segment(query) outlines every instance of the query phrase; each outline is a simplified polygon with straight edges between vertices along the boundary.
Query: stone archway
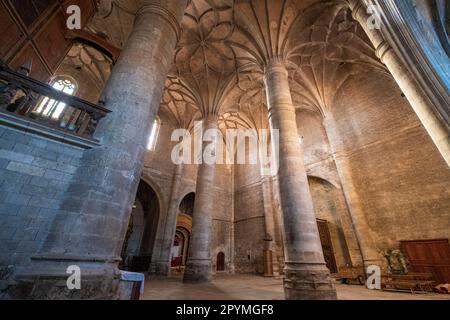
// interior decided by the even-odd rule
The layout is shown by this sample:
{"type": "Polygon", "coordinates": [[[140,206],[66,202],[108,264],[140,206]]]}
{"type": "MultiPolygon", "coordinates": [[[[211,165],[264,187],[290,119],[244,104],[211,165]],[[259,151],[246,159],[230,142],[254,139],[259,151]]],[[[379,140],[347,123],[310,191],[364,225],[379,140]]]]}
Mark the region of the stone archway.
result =
{"type": "Polygon", "coordinates": [[[308,176],[308,180],[314,205],[315,212],[320,234],[323,252],[329,267],[331,272],[337,272],[338,267],[344,267],[352,264],[347,241],[342,223],[341,217],[345,215],[347,208],[339,190],[332,184],[328,181],[315,176],[308,176]],[[330,266],[335,266],[331,269],[330,266]]]}
{"type": "Polygon", "coordinates": [[[131,215],[126,236],[122,250],[122,260],[121,267],[133,271],[144,271],[148,270],[152,255],[156,236],[160,212],[160,205],[158,197],[153,188],[145,181],[141,180],[138,189],[135,201],[131,215]]]}
{"type": "Polygon", "coordinates": [[[177,225],[177,228],[173,245],[171,255],[171,267],[175,268],[185,266],[188,252],[189,249],[190,231],[183,227],[177,225]]]}
{"type": "Polygon", "coordinates": [[[176,231],[174,236],[173,245],[171,251],[170,263],[172,268],[180,268],[185,266],[189,250],[190,240],[192,229],[192,222],[193,210],[195,198],[195,193],[191,192],[184,196],[180,203],[177,218],[176,231]]]}

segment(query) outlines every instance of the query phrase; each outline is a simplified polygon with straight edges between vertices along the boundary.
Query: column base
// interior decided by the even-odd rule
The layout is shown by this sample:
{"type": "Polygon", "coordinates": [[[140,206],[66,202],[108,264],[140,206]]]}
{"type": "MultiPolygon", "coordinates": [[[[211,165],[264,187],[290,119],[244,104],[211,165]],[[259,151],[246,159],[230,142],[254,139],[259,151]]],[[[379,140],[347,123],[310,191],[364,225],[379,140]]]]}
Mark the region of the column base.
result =
{"type": "Polygon", "coordinates": [[[132,297],[125,297],[121,289],[121,273],[117,266],[121,258],[106,256],[67,256],[56,254],[40,254],[32,257],[29,264],[17,270],[14,274],[11,282],[5,294],[7,299],[33,300],[110,300],[127,299],[132,297]],[[78,284],[79,278],[80,288],[68,288],[78,284]]]}
{"type": "Polygon", "coordinates": [[[336,291],[332,282],[329,271],[324,264],[298,264],[286,263],[285,267],[284,286],[285,296],[286,300],[336,300],[337,296],[336,291]]]}
{"type": "Polygon", "coordinates": [[[86,273],[82,268],[81,275],[81,284],[80,289],[69,289],[66,282],[71,275],[57,270],[29,270],[16,274],[14,278],[14,284],[9,287],[6,293],[7,299],[34,300],[117,300],[123,298],[120,291],[120,274],[117,268],[101,268],[86,273]]]}
{"type": "Polygon", "coordinates": [[[185,283],[200,283],[209,282],[212,280],[211,261],[209,260],[193,260],[192,258],[190,262],[188,258],[188,261],[184,272],[183,281],[185,283]]]}
{"type": "Polygon", "coordinates": [[[150,264],[149,273],[153,276],[158,276],[165,277],[169,276],[170,272],[170,268],[168,263],[164,262],[156,261],[157,262],[153,262],[150,264]]]}

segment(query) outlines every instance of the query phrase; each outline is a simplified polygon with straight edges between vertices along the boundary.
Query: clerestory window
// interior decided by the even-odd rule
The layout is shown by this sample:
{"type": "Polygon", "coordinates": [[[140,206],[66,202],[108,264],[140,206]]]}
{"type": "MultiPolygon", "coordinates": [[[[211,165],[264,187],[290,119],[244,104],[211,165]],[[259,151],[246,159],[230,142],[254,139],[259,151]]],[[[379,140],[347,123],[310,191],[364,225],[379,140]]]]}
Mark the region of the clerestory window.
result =
{"type": "Polygon", "coordinates": [[[150,152],[151,151],[155,150],[157,139],[160,127],[160,121],[157,119],[156,119],[153,124],[150,134],[148,143],[147,148],[150,152]]]}

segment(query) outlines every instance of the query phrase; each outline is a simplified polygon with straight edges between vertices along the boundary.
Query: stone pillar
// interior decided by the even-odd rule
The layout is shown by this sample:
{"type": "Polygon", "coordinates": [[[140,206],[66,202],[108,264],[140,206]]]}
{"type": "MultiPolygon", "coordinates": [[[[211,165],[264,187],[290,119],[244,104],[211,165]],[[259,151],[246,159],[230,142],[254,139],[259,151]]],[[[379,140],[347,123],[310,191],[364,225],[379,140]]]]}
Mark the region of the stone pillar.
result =
{"type": "Polygon", "coordinates": [[[359,0],[347,0],[353,15],[354,19],[358,21],[366,33],[376,50],[376,54],[386,66],[405,95],[407,99],[448,165],[450,166],[450,130],[437,115],[433,105],[430,99],[401,60],[388,42],[384,38],[381,30],[369,28],[369,23],[370,17],[366,10],[365,5],[359,0]]]}
{"type": "Polygon", "coordinates": [[[304,164],[303,153],[299,140],[295,116],[295,111],[291,96],[287,69],[282,61],[274,59],[266,67],[264,79],[268,103],[270,123],[272,130],[279,130],[279,184],[284,227],[285,273],[284,283],[285,297],[290,300],[305,299],[336,299],[336,292],[330,278],[330,273],[326,266],[323,254],[311,196],[304,164]]]}
{"type": "Polygon", "coordinates": [[[271,184],[270,177],[264,176],[261,180],[261,185],[263,194],[264,216],[265,227],[264,244],[264,250],[263,254],[264,260],[264,276],[273,276],[278,275],[277,265],[276,250],[275,225],[274,227],[274,210],[272,201],[273,197],[271,190],[271,184]]]}
{"type": "Polygon", "coordinates": [[[162,242],[158,252],[151,264],[151,272],[156,274],[165,276],[169,275],[170,269],[171,250],[173,245],[176,231],[176,227],[180,201],[180,193],[183,171],[183,164],[180,164],[175,167],[175,171],[173,176],[172,183],[170,201],[168,206],[167,215],[165,219],[162,238],[162,242]]]}
{"type": "Polygon", "coordinates": [[[21,293],[27,298],[41,298],[110,299],[116,297],[119,279],[117,267],[140,177],[150,128],[158,111],[164,83],[171,63],[175,46],[179,36],[179,26],[188,0],[161,1],[157,0],[143,0],[136,16],[133,29],[107,83],[102,96],[107,108],[113,111],[98,126],[95,136],[101,143],[100,147],[89,150],[84,153],[81,164],[68,191],[67,196],[56,216],[48,236],[38,254],[32,258],[30,266],[17,275],[23,286],[21,293]],[[69,265],[79,266],[81,270],[81,290],[68,290],[65,285],[68,275],[66,271],[69,265]]]}
{"type": "Polygon", "coordinates": [[[231,274],[235,274],[235,265],[234,261],[235,257],[235,222],[234,224],[235,218],[235,194],[234,190],[235,182],[235,167],[231,165],[231,182],[230,184],[232,187],[233,192],[231,192],[231,200],[230,204],[231,206],[230,210],[231,214],[230,219],[231,222],[230,227],[230,239],[229,260],[228,273],[231,274]]]}
{"type": "Polygon", "coordinates": [[[284,246],[283,242],[284,236],[284,229],[282,215],[280,196],[280,190],[279,185],[278,176],[271,177],[271,190],[273,199],[272,199],[274,218],[275,225],[274,226],[274,230],[277,247],[276,259],[277,263],[278,273],[283,276],[284,272],[284,246]]]}
{"type": "MultiPolygon", "coordinates": [[[[212,276],[210,247],[212,236],[212,219],[214,207],[215,191],[214,185],[215,183],[215,174],[216,164],[208,164],[203,160],[198,169],[197,177],[196,194],[193,215],[193,220],[189,252],[183,279],[184,282],[207,282],[211,280],[212,276]]],[[[210,129],[216,130],[218,127],[217,118],[213,116],[203,119],[203,134],[210,129]]],[[[203,150],[205,150],[206,145],[212,142],[203,142],[203,150]]]]}

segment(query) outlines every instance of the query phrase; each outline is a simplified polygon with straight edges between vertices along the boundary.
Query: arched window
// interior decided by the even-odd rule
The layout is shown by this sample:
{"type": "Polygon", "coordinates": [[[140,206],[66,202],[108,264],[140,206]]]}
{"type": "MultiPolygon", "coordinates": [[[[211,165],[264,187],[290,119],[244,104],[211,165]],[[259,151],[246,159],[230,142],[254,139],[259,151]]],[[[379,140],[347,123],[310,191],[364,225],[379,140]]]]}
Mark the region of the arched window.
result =
{"type": "MultiPolygon", "coordinates": [[[[35,111],[42,116],[48,117],[54,119],[59,119],[67,104],[45,97],[38,106],[35,111]]],[[[51,86],[55,89],[63,92],[69,95],[75,95],[78,88],[78,86],[75,81],[75,80],[67,76],[58,76],[51,81],[51,86]]]]}
{"type": "Polygon", "coordinates": [[[151,151],[155,150],[155,148],[160,127],[160,123],[159,119],[155,119],[151,130],[147,147],[148,150],[151,151]]]}

